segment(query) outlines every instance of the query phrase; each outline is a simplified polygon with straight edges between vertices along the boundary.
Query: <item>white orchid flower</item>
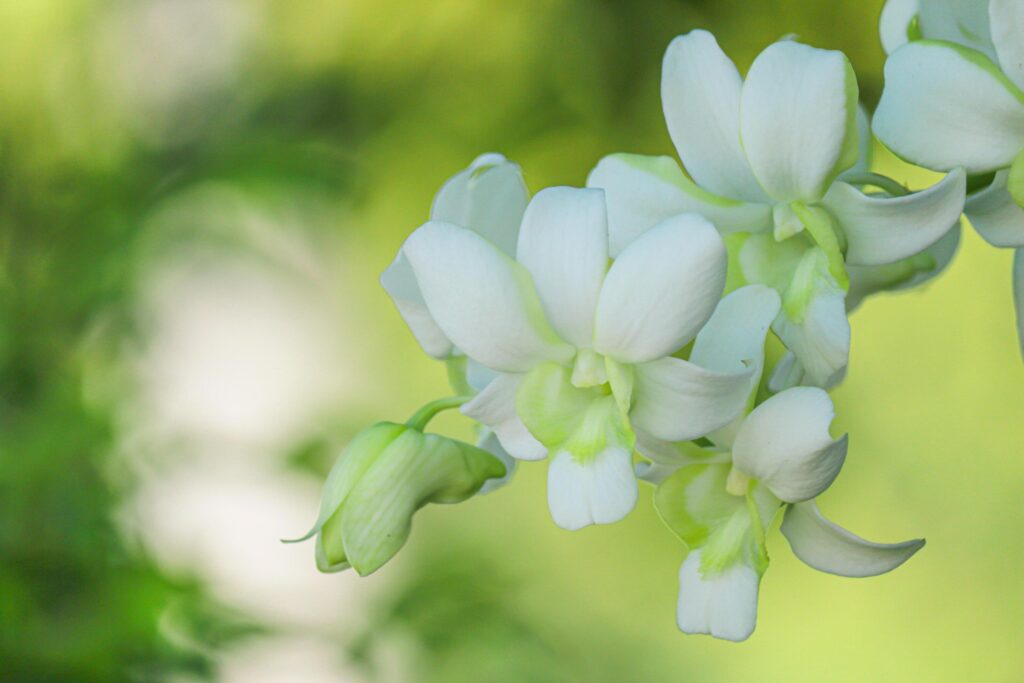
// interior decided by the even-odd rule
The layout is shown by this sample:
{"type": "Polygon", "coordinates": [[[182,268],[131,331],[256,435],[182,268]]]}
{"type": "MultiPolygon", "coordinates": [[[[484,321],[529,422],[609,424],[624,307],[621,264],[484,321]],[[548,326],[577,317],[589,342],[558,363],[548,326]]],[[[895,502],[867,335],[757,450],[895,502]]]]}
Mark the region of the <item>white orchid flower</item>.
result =
{"type": "Polygon", "coordinates": [[[714,431],[733,420],[746,405],[752,370],[742,366],[723,373],[674,356],[694,338],[718,304],[725,282],[726,250],[714,226],[698,215],[677,215],[653,227],[610,262],[604,193],[598,189],[549,188],[536,195],[524,214],[515,259],[476,232],[435,220],[416,230],[403,247],[431,316],[449,340],[475,362],[498,373],[462,412],[493,429],[504,448],[515,458],[533,460],[553,454],[549,471],[548,502],[555,522],[567,530],[619,520],[636,505],[637,486],[632,467],[635,426],[665,440],[686,441],[714,431]]]}
{"type": "Polygon", "coordinates": [[[769,563],[764,534],[782,505],[788,505],[782,529],[797,557],[818,570],[845,576],[872,576],[895,569],[924,545],[923,539],[888,545],[868,542],[824,519],[813,500],[830,486],[838,474],[847,454],[847,437],[833,439],[828,431],[835,412],[826,391],[815,387],[795,387],[779,393],[755,408],[740,424],[734,437],[719,438],[719,452],[707,454],[704,464],[695,456],[692,464],[683,465],[661,483],[655,495],[656,507],[665,522],[691,550],[680,570],[680,590],[677,617],[680,630],[736,641],[744,640],[752,634],[756,623],[758,584],[769,563]]]}
{"type": "MultiPolygon", "coordinates": [[[[459,225],[482,235],[509,255],[514,255],[522,216],[529,201],[529,195],[519,166],[498,153],[487,153],[477,157],[468,167],[448,180],[435,195],[430,214],[431,219],[459,225]]],[[[430,315],[412,269],[400,249],[395,258],[381,276],[381,283],[420,345],[428,355],[446,362],[450,384],[458,393],[466,395],[478,393],[496,374],[470,361],[454,346],[430,315]]],[[[514,474],[516,463],[500,445],[490,430],[483,429],[480,433],[477,445],[501,460],[507,467],[507,475],[499,480],[488,480],[481,492],[489,492],[506,484],[514,474]]]]}
{"type": "Polygon", "coordinates": [[[891,54],[885,65],[885,88],[875,117],[875,131],[882,142],[902,157],[927,168],[942,170],[960,166],[973,176],[972,186],[981,187],[967,198],[965,214],[978,233],[993,246],[1015,249],[1013,281],[1022,354],[1024,349],[1024,289],[1020,275],[1024,268],[1024,41],[1024,3],[1017,0],[890,0],[883,11],[881,26],[883,45],[891,54]]]}
{"type": "Polygon", "coordinates": [[[772,327],[796,358],[809,383],[825,387],[839,378],[848,360],[850,331],[844,301],[849,285],[847,266],[874,266],[894,263],[920,253],[949,232],[961,212],[966,184],[963,171],[955,171],[927,191],[899,196],[865,194],[861,187],[897,185],[883,177],[865,173],[857,158],[866,159],[867,135],[858,132],[858,121],[866,129],[866,117],[858,114],[858,88],[852,68],[843,54],[786,41],[771,45],[754,60],[745,81],[709,32],[695,31],[673,40],[665,55],[662,78],[662,98],[669,132],[690,177],[670,158],[615,154],[602,160],[588,178],[588,185],[607,190],[612,256],[657,222],[682,211],[698,212],[711,220],[727,238],[732,266],[731,284],[762,283],[777,289],[784,304],[772,327]]]}
{"type": "MultiPolygon", "coordinates": [[[[777,394],[707,437],[710,447],[667,442],[640,431],[637,449],[653,463],[641,469],[641,477],[657,485],[655,505],[664,521],[691,549],[680,570],[680,590],[677,618],[681,631],[738,641],[748,638],[756,623],[758,585],[768,563],[764,533],[781,507],[788,506],[783,531],[798,557],[819,570],[849,576],[870,576],[894,569],[924,544],[921,540],[889,545],[869,543],[822,518],[813,500],[832,484],[846,459],[847,437],[835,439],[829,433],[835,410],[827,393],[818,387],[795,387],[777,394]]],[[[764,349],[767,332],[781,305],[777,293],[766,286],[750,285],[725,296],[695,341],[690,360],[723,370],[741,363],[753,370],[748,405],[752,405],[764,365],[764,349]]]]}
{"type": "MultiPolygon", "coordinates": [[[[435,196],[429,218],[468,228],[486,238],[510,256],[514,255],[522,216],[530,198],[519,166],[498,153],[488,153],[479,156],[465,169],[448,180],[435,196]]],[[[424,351],[436,359],[446,360],[459,352],[430,315],[412,270],[400,249],[394,260],[381,276],[381,283],[424,351]]]]}

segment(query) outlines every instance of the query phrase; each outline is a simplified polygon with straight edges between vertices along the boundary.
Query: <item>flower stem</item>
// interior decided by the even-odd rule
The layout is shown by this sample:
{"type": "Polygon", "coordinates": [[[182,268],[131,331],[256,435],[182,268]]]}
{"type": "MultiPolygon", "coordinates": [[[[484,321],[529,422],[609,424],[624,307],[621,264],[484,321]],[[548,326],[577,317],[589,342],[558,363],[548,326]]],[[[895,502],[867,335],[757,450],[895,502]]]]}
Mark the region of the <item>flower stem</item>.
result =
{"type": "Polygon", "coordinates": [[[447,410],[460,407],[471,400],[472,396],[455,396],[436,400],[426,404],[419,409],[406,421],[406,425],[419,431],[423,431],[431,420],[439,413],[447,410]]]}
{"type": "Polygon", "coordinates": [[[847,183],[853,185],[868,185],[876,187],[895,197],[905,196],[909,194],[909,190],[898,182],[879,174],[868,172],[860,172],[858,173],[850,173],[843,176],[842,180],[847,183]]]}

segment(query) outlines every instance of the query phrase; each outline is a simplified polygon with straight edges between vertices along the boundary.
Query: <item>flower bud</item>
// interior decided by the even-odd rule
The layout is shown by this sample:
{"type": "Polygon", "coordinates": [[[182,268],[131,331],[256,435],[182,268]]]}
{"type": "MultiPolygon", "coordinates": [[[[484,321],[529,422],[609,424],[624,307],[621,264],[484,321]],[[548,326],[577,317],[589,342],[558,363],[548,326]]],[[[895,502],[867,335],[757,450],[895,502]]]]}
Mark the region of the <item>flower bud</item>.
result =
{"type": "Polygon", "coordinates": [[[326,573],[353,567],[362,577],[376,571],[395,555],[404,544],[410,532],[413,514],[426,503],[459,503],[474,495],[487,480],[503,477],[507,469],[501,461],[482,449],[434,434],[425,434],[414,427],[382,421],[362,431],[341,454],[325,482],[318,521],[302,541],[316,535],[316,559],[318,568],[326,573]]]}

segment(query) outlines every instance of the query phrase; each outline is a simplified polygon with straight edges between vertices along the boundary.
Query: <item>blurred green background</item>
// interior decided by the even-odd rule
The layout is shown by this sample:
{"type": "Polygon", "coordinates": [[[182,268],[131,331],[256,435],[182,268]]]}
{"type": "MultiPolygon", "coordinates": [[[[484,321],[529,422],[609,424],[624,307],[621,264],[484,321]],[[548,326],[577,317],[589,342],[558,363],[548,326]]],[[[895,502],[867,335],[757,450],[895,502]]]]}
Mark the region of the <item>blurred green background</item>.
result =
{"type": "MultiPolygon", "coordinates": [[[[408,548],[377,576],[316,575],[310,546],[279,546],[277,539],[302,533],[314,515],[321,480],[341,444],[369,421],[401,418],[446,391],[444,368],[423,356],[376,281],[406,234],[425,220],[434,191],[482,151],[500,151],[523,165],[532,190],[555,184],[581,185],[598,158],[613,151],[672,154],[659,103],[660,56],[672,37],[696,27],[711,29],[743,70],[766,44],[786,34],[849,54],[869,107],[878,100],[883,59],[875,28],[882,0],[642,0],[636,1],[472,0],[21,0],[0,2],[0,680],[7,681],[804,681],[1019,681],[1024,669],[1024,547],[1024,370],[1016,348],[1009,287],[1010,254],[988,248],[969,230],[951,270],[923,291],[871,299],[855,315],[851,373],[836,394],[840,427],[852,433],[845,472],[821,502],[828,516],[873,540],[890,541],[925,535],[929,545],[903,569],[872,580],[848,580],[817,573],[797,562],[775,530],[755,636],[742,646],[679,634],[674,622],[680,547],[656,518],[646,488],[635,513],[618,525],[568,533],[555,528],[544,505],[544,464],[523,465],[511,486],[463,505],[423,510],[408,548]]],[[[877,168],[920,187],[933,179],[879,152],[877,168]]],[[[469,426],[448,415],[436,424],[465,438],[469,426]]]]}

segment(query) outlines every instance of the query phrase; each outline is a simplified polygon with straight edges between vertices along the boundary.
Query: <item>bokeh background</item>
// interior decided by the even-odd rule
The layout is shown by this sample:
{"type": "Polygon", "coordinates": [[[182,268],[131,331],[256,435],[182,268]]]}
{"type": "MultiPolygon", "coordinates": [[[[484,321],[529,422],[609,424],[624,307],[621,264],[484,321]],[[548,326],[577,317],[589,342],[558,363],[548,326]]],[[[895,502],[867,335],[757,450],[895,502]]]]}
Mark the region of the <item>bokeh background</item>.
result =
{"type": "MultiPolygon", "coordinates": [[[[10,0],[0,7],[0,681],[450,682],[455,681],[1020,681],[1024,667],[1024,367],[1016,349],[1009,284],[1010,259],[966,230],[960,255],[946,274],[922,291],[873,298],[854,314],[851,372],[835,399],[852,448],[843,474],[821,502],[828,516],[874,540],[889,541],[924,535],[929,545],[905,567],[883,578],[851,580],[819,574],[797,562],[775,529],[756,635],[742,646],[679,634],[675,626],[676,576],[684,551],[655,517],[647,488],[635,513],[618,525],[568,533],[555,528],[545,509],[543,463],[521,466],[511,486],[459,506],[425,508],[405,552],[372,578],[315,573],[311,547],[278,544],[304,531],[315,515],[321,480],[344,442],[371,420],[404,418],[423,402],[446,393],[445,369],[422,354],[375,280],[409,231],[424,221],[435,189],[482,151],[500,151],[524,165],[530,188],[581,183],[600,156],[613,151],[672,153],[658,98],[661,54],[672,37],[696,27],[711,29],[743,70],[762,47],[785,34],[850,55],[869,107],[880,95],[883,57],[875,29],[882,0],[433,0],[10,0]]],[[[934,180],[878,151],[877,167],[919,187],[934,180]]],[[[448,415],[437,426],[467,438],[468,425],[448,415]]]]}

